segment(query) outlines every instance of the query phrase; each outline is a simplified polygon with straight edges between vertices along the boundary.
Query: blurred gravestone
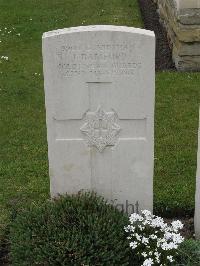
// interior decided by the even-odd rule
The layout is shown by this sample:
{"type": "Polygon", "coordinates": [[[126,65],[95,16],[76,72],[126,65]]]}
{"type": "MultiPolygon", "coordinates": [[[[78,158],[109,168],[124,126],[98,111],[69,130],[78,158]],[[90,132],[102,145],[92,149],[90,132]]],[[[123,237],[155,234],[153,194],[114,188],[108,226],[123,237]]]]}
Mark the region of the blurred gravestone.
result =
{"type": "Polygon", "coordinates": [[[43,38],[43,53],[47,126],[49,165],[51,192],[52,197],[66,193],[76,193],[82,190],[92,190],[103,196],[115,205],[121,206],[127,212],[137,211],[133,208],[152,210],[153,202],[154,120],[154,82],[155,69],[154,65],[155,39],[153,32],[135,28],[112,26],[87,26],[83,27],[71,28],[44,33],[43,38]]]}
{"type": "MultiPolygon", "coordinates": [[[[196,189],[195,206],[195,235],[197,239],[200,239],[200,117],[199,119],[199,123],[198,140],[198,145],[197,162],[197,166],[196,183],[196,189]]],[[[199,113],[199,118],[200,116],[200,111],[199,113]]]]}

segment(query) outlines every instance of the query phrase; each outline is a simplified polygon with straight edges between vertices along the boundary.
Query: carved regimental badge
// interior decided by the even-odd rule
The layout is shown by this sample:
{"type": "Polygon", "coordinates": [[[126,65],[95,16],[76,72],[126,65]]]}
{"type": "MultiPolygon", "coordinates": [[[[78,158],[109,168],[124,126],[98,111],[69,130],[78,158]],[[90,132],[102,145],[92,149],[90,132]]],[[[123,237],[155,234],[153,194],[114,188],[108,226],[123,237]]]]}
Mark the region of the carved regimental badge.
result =
{"type": "Polygon", "coordinates": [[[113,112],[106,112],[100,107],[94,112],[92,112],[88,111],[85,115],[85,119],[84,117],[85,122],[83,126],[79,129],[86,135],[86,140],[89,146],[94,146],[101,152],[104,150],[106,146],[113,146],[116,144],[117,140],[117,136],[119,132],[121,129],[119,125],[117,123],[118,117],[116,113],[117,112],[111,111],[113,112]]]}

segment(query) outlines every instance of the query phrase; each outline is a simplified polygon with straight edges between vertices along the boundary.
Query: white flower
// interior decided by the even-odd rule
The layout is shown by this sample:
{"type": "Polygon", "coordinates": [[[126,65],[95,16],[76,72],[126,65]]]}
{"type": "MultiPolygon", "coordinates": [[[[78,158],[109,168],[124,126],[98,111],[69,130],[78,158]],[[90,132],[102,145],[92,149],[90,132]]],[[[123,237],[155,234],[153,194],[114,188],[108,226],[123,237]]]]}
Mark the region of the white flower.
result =
{"type": "Polygon", "coordinates": [[[134,242],[131,242],[130,245],[131,248],[134,249],[138,246],[138,244],[135,240],[134,242]]]}
{"type": "Polygon", "coordinates": [[[173,262],[173,255],[176,253],[179,246],[185,239],[177,232],[184,226],[180,221],[173,221],[170,226],[164,222],[163,218],[156,216],[152,215],[148,210],[144,210],[141,215],[134,213],[129,217],[130,224],[123,229],[128,233],[128,238],[130,247],[135,251],[137,255],[140,249],[144,261],[142,266],[150,266],[155,264],[162,266],[167,259],[169,263],[173,262]]]}
{"type": "Polygon", "coordinates": [[[150,235],[149,238],[153,239],[151,240],[157,239],[157,236],[154,234],[150,235]]]}
{"type": "Polygon", "coordinates": [[[171,223],[174,230],[176,232],[184,227],[183,226],[183,225],[181,221],[177,220],[178,221],[174,221],[171,223]]]}
{"type": "Polygon", "coordinates": [[[143,257],[147,257],[147,253],[146,252],[142,252],[141,254],[143,257]]]}
{"type": "Polygon", "coordinates": [[[168,250],[177,249],[178,247],[178,245],[172,242],[169,243],[165,242],[161,245],[161,248],[164,250],[168,250]]]}
{"type": "Polygon", "coordinates": [[[148,220],[145,220],[141,223],[145,226],[146,225],[151,225],[151,221],[148,220]]]}
{"type": "Polygon", "coordinates": [[[129,217],[129,221],[132,223],[136,222],[137,221],[143,221],[144,218],[140,215],[136,213],[135,213],[131,214],[131,216],[129,217]]]}
{"type": "Polygon", "coordinates": [[[145,228],[146,227],[139,225],[138,225],[138,227],[142,232],[145,228]]]}
{"type": "Polygon", "coordinates": [[[173,262],[174,261],[173,256],[167,256],[167,259],[171,262],[173,262]]]}
{"type": "Polygon", "coordinates": [[[125,232],[134,232],[135,231],[135,227],[131,225],[127,225],[129,226],[124,227],[125,232]]]}
{"type": "Polygon", "coordinates": [[[142,237],[142,243],[146,245],[150,242],[149,241],[148,238],[144,237],[142,237]]]}
{"type": "Polygon", "coordinates": [[[174,243],[177,244],[181,244],[184,240],[184,238],[179,234],[172,234],[172,238],[174,243]]]}
{"type": "Polygon", "coordinates": [[[153,219],[151,225],[151,227],[155,228],[159,228],[163,229],[166,228],[167,225],[165,224],[163,219],[161,217],[157,217],[153,219]]]}
{"type": "MultiPolygon", "coordinates": [[[[156,262],[159,263],[160,263],[160,259],[156,257],[156,262]]],[[[162,264],[161,263],[161,265],[162,265],[162,264]]]]}
{"type": "Polygon", "coordinates": [[[154,254],[156,258],[157,263],[160,263],[160,256],[161,254],[156,251],[155,253],[154,251],[154,254]]]}
{"type": "Polygon", "coordinates": [[[167,231],[164,235],[164,237],[167,241],[168,240],[172,239],[172,233],[168,232],[167,231]]]}
{"type": "Polygon", "coordinates": [[[135,236],[138,241],[141,241],[141,236],[136,233],[135,232],[135,236]]]}
{"type": "Polygon", "coordinates": [[[144,216],[147,217],[151,217],[152,215],[150,211],[146,210],[142,210],[142,212],[141,210],[142,214],[146,215],[144,216]]]}
{"type": "Polygon", "coordinates": [[[152,259],[150,258],[148,259],[146,259],[142,265],[143,266],[150,266],[154,264],[152,259]]]}
{"type": "Polygon", "coordinates": [[[4,60],[8,61],[8,56],[1,56],[1,59],[6,59],[4,60]]]}

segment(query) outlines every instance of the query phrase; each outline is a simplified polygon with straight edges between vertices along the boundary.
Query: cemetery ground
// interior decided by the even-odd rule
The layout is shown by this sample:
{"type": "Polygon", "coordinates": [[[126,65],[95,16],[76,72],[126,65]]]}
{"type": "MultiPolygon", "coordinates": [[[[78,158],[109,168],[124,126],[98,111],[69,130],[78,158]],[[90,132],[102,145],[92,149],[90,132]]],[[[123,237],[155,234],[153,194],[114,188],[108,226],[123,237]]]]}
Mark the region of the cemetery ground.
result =
{"type": "MultiPolygon", "coordinates": [[[[49,198],[49,185],[47,151],[43,77],[42,73],[41,40],[42,33],[54,29],[81,25],[106,24],[123,25],[137,27],[143,27],[137,0],[101,0],[37,1],[33,0],[25,1],[8,1],[0,0],[0,91],[1,133],[0,142],[1,146],[0,155],[0,239],[4,238],[7,227],[19,212],[27,206],[49,198]]],[[[178,73],[174,70],[169,71],[160,71],[156,73],[155,146],[154,200],[154,206],[156,214],[173,217],[177,216],[184,217],[192,217],[194,209],[194,203],[198,122],[198,114],[200,95],[199,89],[200,81],[200,73],[178,73]]]]}

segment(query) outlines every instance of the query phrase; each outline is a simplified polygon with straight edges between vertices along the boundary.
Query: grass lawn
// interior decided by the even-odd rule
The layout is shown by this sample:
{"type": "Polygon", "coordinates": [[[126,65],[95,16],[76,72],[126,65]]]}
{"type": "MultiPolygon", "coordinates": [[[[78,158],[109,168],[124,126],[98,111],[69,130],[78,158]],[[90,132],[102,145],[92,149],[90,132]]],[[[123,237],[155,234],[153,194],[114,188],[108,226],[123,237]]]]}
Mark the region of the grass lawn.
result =
{"type": "Polygon", "coordinates": [[[156,74],[156,102],[155,125],[155,164],[154,187],[154,204],[157,213],[166,212],[170,213],[173,215],[186,213],[191,214],[194,208],[195,182],[196,170],[198,121],[200,97],[200,73],[188,73],[166,72],[156,74]]]}
{"type": "MultiPolygon", "coordinates": [[[[54,29],[80,25],[99,24],[110,24],[143,27],[136,0],[47,0],[28,0],[22,1],[0,0],[0,114],[0,148],[0,227],[4,227],[10,219],[10,214],[14,215],[13,210],[22,208],[31,202],[47,199],[49,195],[49,186],[47,152],[43,82],[42,71],[41,42],[42,33],[54,29]],[[1,58],[1,56],[8,56],[8,60],[1,58]]],[[[188,211],[194,207],[194,184],[195,180],[198,113],[200,74],[162,72],[157,74],[156,85],[156,126],[155,181],[155,206],[158,211],[178,208],[188,211]]]]}

